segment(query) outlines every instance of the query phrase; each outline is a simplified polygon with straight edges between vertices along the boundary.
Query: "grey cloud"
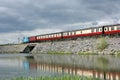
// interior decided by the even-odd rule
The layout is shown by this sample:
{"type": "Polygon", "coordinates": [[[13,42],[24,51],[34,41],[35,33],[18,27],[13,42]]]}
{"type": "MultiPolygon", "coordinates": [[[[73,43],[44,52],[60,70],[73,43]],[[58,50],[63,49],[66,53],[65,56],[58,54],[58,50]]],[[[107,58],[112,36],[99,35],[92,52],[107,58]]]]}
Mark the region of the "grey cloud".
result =
{"type": "MultiPolygon", "coordinates": [[[[120,15],[115,16],[115,15],[120,13],[120,10],[119,5],[120,1],[118,0],[51,0],[47,1],[39,0],[0,0],[0,32],[7,32],[20,31],[33,30],[39,28],[43,29],[44,28],[46,29],[52,27],[50,28],[56,29],[54,28],[68,29],[63,27],[63,25],[75,23],[82,23],[91,21],[94,23],[90,23],[94,25],[95,25],[97,20],[98,21],[101,20],[105,18],[110,18],[114,19],[115,22],[119,20],[120,19],[116,19],[116,17],[120,16],[120,15]]],[[[73,28],[74,30],[74,26],[70,28],[73,28]]]]}

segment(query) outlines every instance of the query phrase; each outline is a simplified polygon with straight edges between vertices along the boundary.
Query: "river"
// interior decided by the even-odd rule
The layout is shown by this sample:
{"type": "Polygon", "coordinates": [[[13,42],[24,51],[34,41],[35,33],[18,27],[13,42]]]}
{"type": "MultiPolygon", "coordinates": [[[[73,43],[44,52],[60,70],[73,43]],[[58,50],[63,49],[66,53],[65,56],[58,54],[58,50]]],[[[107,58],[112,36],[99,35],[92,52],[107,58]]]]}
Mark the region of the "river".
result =
{"type": "Polygon", "coordinates": [[[0,79],[4,79],[18,77],[30,77],[47,76],[57,76],[68,75],[72,75],[85,76],[98,78],[108,80],[120,80],[120,56],[102,55],[69,55],[47,54],[0,54],[0,79]]]}

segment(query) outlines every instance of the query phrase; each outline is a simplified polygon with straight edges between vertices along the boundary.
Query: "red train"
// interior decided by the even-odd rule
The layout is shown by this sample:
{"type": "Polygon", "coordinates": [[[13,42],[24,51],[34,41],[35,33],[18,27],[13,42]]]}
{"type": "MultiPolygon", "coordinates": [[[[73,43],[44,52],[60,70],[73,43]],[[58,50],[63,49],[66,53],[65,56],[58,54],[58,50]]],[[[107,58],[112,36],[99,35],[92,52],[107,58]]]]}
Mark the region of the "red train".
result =
{"type": "Polygon", "coordinates": [[[49,41],[53,40],[57,40],[69,38],[73,38],[82,37],[89,36],[104,35],[115,34],[120,33],[120,24],[115,24],[117,25],[108,25],[104,26],[94,27],[83,29],[68,31],[60,32],[56,33],[46,34],[34,36],[29,37],[25,37],[23,40],[23,43],[36,42],[49,41]]]}

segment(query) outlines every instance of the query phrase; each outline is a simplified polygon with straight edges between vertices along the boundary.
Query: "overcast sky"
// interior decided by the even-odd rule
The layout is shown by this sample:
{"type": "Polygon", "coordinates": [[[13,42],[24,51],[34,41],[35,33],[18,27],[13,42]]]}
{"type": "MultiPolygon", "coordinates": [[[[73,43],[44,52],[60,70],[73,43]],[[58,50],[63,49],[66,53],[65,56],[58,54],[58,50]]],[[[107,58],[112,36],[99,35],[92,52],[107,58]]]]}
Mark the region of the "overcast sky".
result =
{"type": "Polygon", "coordinates": [[[113,24],[120,23],[120,0],[0,0],[0,36],[1,34],[0,40],[0,44],[12,43],[16,43],[19,42],[18,39],[22,39],[22,37],[26,36],[30,36],[48,33],[55,32],[70,30],[78,29],[88,27],[100,25],[109,24],[113,24]]]}

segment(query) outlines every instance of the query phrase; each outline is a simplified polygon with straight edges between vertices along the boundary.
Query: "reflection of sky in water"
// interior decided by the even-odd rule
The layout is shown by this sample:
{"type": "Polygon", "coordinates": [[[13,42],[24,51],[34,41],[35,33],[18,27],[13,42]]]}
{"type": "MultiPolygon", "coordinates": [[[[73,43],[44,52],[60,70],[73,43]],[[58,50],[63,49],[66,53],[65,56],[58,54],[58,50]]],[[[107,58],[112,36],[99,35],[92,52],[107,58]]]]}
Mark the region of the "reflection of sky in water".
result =
{"type": "Polygon", "coordinates": [[[16,77],[22,77],[20,76],[26,77],[27,75],[27,77],[31,76],[35,77],[36,76],[41,76],[50,75],[54,75],[54,73],[44,72],[39,70],[38,72],[36,69],[31,69],[29,65],[29,61],[27,61],[27,58],[26,60],[24,53],[23,55],[19,55],[19,58],[17,55],[13,56],[13,55],[8,56],[9,54],[8,55],[4,56],[6,55],[0,55],[0,80],[3,78],[16,77]]]}

